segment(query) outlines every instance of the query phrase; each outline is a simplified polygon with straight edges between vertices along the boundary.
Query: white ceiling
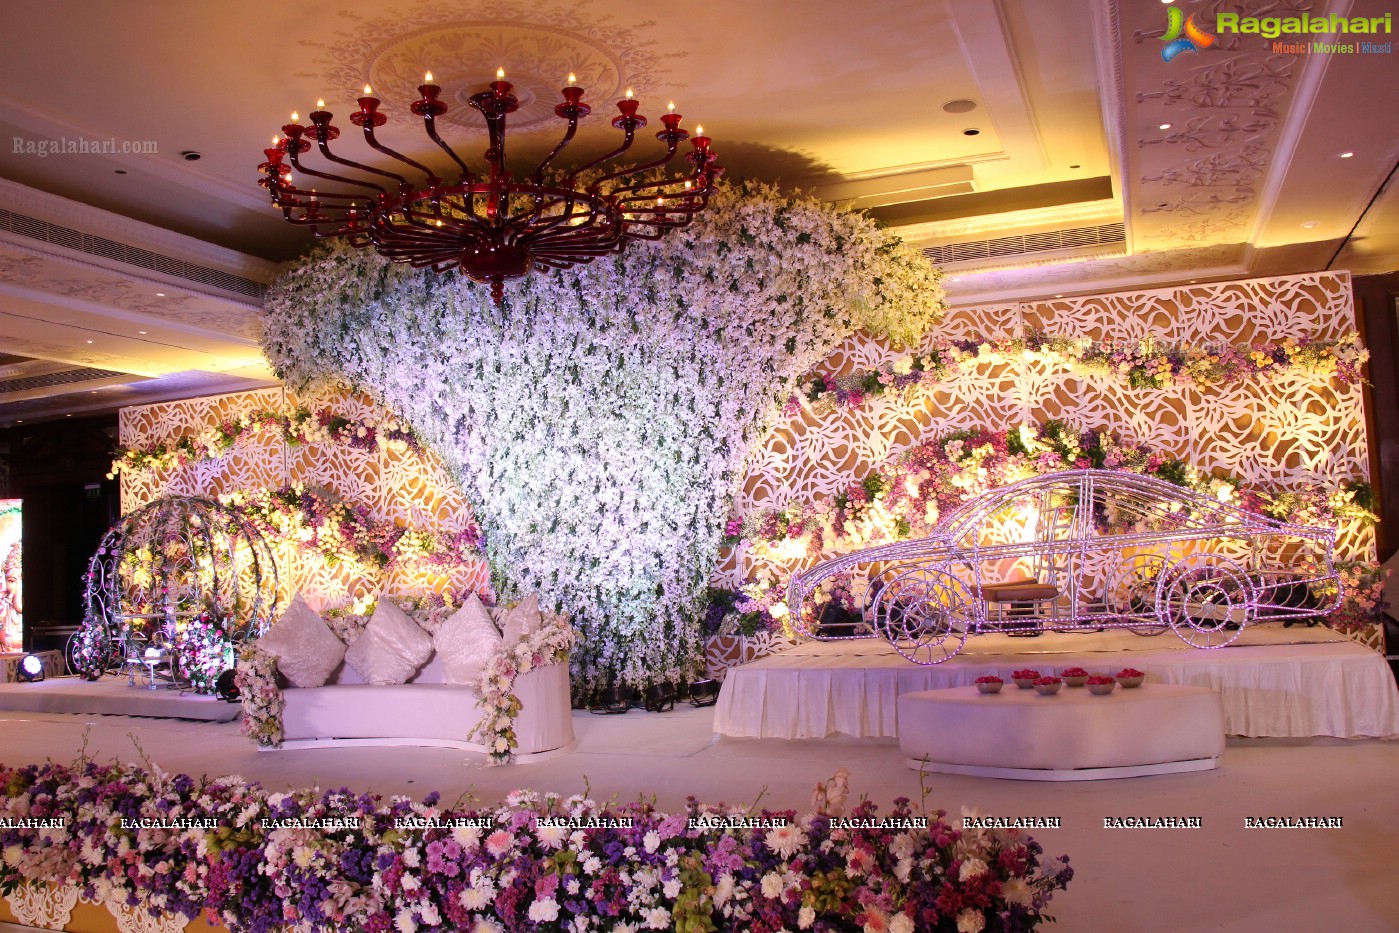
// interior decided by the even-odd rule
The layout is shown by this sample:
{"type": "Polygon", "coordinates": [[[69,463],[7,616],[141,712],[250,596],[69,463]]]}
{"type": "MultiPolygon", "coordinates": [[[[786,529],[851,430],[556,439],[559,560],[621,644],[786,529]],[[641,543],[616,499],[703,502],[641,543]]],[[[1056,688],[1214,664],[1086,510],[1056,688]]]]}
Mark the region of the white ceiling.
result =
{"type": "MultiPolygon", "coordinates": [[[[247,289],[308,246],[308,234],[284,223],[255,183],[262,150],[293,108],[306,113],[321,96],[342,126],[366,80],[402,129],[386,136],[411,152],[427,150],[404,116],[422,71],[430,68],[452,104],[505,67],[523,103],[510,139],[513,153],[543,151],[558,137],[552,109],[565,73],[576,72],[596,113],[572,149],[595,155],[616,136],[602,116],[629,85],[653,118],[673,98],[688,127],[703,123],[730,174],[776,180],[872,210],[914,242],[943,247],[1076,228],[1109,234],[1106,243],[948,264],[953,301],[967,303],[1331,268],[1369,274],[1399,267],[1399,184],[1383,188],[1399,157],[1399,59],[1392,55],[1273,55],[1265,39],[1222,35],[1212,48],[1161,61],[1165,8],[1152,0],[894,0],[657,4],[652,0],[449,3],[427,0],[206,3],[9,0],[0,7],[0,180],[0,312],[0,424],[262,384],[270,379],[257,351],[258,301],[247,289]],[[37,154],[49,140],[90,141],[146,151],[37,154]],[[131,259],[111,244],[128,244],[186,265],[131,259]],[[98,256],[64,229],[102,237],[98,256]],[[973,110],[948,112],[945,103],[973,101],[973,110]],[[41,238],[24,217],[49,222],[41,238]]],[[[1208,28],[1218,10],[1268,14],[1274,0],[1176,0],[1208,28]]],[[[484,134],[459,105],[445,119],[444,135],[478,161],[484,134]]],[[[1317,14],[1383,15],[1382,0],[1294,0],[1288,5],[1317,14]]],[[[363,147],[348,134],[339,148],[355,158],[363,147]]]]}

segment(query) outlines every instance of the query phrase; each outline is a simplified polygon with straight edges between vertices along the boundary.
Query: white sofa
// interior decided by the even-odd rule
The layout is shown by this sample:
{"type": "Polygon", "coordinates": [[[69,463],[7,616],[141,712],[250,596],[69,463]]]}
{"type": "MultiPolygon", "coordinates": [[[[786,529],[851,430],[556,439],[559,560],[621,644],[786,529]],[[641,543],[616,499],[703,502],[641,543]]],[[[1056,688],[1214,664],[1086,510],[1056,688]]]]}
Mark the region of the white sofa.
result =
{"type": "MultiPolygon", "coordinates": [[[[468,738],[482,716],[477,693],[472,687],[445,683],[442,663],[435,652],[419,672],[402,685],[367,685],[349,665],[343,662],[322,688],[284,688],[284,748],[419,745],[487,752],[479,737],[468,738]]],[[[516,760],[536,760],[568,753],[574,748],[568,663],[557,663],[517,676],[514,686],[522,707],[513,727],[518,741],[516,760]]]]}

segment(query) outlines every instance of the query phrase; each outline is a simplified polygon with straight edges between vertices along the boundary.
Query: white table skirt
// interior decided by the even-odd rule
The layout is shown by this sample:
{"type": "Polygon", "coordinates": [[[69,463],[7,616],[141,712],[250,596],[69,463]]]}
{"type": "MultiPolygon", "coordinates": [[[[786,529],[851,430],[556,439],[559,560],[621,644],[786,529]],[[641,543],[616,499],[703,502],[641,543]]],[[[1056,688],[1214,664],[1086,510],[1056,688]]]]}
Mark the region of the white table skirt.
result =
{"type": "MultiPolygon", "coordinates": [[[[730,670],[716,708],[715,728],[721,735],[795,739],[845,735],[859,737],[894,737],[898,735],[897,700],[902,693],[973,684],[977,676],[994,672],[1008,680],[1011,670],[1025,666],[1056,670],[1076,664],[1094,672],[1114,673],[1126,665],[1147,671],[1149,682],[1206,686],[1221,692],[1228,735],[1291,737],[1399,737],[1399,691],[1382,655],[1346,639],[1204,650],[1181,646],[1148,647],[1160,639],[1135,639],[1140,650],[1118,651],[1072,650],[1091,641],[1091,636],[1063,635],[1051,642],[1047,635],[1015,653],[968,652],[940,665],[920,667],[899,656],[883,640],[806,645],[730,670]]],[[[1328,637],[1321,632],[1291,629],[1269,640],[1328,637]]]]}

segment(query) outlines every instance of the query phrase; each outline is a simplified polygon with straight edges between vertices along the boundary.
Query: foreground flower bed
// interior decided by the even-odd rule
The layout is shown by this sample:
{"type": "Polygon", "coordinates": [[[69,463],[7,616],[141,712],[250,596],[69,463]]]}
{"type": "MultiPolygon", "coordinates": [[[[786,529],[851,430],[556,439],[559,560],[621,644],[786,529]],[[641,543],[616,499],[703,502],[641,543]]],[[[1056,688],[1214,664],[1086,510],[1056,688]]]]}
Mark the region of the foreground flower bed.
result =
{"type": "Polygon", "coordinates": [[[1067,858],[1043,859],[1040,844],[1015,830],[960,830],[939,811],[920,812],[901,798],[884,817],[867,801],[843,817],[838,801],[811,815],[689,802],[684,812],[668,814],[643,801],[620,805],[518,791],[496,806],[442,805],[436,792],[419,801],[334,790],[273,793],[235,777],[192,779],[123,765],[89,763],[0,768],[5,795],[0,811],[0,892],[24,883],[79,886],[89,898],[104,900],[115,893],[158,914],[177,912],[221,922],[234,931],[362,929],[406,933],[433,927],[486,931],[792,930],[841,931],[1027,930],[1043,922],[1050,897],[1073,877],[1067,858]]]}

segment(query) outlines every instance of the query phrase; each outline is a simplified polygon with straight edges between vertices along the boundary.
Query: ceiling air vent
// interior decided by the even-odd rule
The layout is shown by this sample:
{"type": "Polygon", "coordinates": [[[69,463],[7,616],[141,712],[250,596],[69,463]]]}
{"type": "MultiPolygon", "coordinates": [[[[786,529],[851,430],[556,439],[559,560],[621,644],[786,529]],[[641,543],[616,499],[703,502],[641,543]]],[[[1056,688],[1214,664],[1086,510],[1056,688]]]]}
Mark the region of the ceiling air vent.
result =
{"type": "Polygon", "coordinates": [[[117,376],[126,376],[127,374],[116,371],[80,368],[39,375],[5,380],[0,380],[0,395],[27,391],[96,380],[117,376]]]}
{"type": "Polygon", "coordinates": [[[194,282],[261,302],[266,286],[254,280],[176,259],[148,250],[31,217],[0,208],[0,230],[57,246],[194,282]]]}
{"type": "Polygon", "coordinates": [[[922,252],[929,260],[939,265],[982,260],[1006,258],[1041,252],[1126,243],[1124,225],[1119,223],[1074,228],[1030,234],[925,247],[922,252]]]}

